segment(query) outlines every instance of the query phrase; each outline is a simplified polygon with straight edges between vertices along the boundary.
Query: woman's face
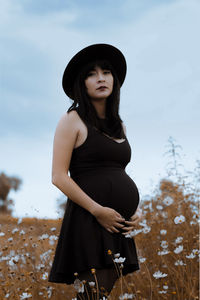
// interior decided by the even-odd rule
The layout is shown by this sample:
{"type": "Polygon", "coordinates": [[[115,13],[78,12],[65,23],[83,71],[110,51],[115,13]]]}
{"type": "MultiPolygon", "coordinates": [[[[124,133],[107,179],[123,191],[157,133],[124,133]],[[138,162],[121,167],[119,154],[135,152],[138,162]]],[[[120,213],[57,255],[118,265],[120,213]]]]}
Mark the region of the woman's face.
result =
{"type": "Polygon", "coordinates": [[[105,99],[112,94],[113,86],[114,81],[113,76],[110,70],[106,69],[103,69],[98,66],[97,66],[93,68],[95,69],[90,70],[86,77],[85,82],[86,90],[90,98],[94,100],[97,99],[105,99]]]}

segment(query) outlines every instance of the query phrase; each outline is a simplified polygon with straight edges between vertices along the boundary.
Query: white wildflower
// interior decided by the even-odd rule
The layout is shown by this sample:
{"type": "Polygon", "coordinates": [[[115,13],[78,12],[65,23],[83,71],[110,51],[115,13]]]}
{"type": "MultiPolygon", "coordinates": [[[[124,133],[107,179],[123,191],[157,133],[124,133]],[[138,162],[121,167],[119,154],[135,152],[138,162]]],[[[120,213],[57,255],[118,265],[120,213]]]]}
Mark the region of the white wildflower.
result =
{"type": "Polygon", "coordinates": [[[4,232],[0,232],[0,236],[5,236],[5,233],[4,232]]]}
{"type": "Polygon", "coordinates": [[[163,202],[166,206],[170,206],[174,201],[172,197],[168,196],[164,198],[163,202]]]}
{"type": "Polygon", "coordinates": [[[13,238],[11,237],[7,239],[9,240],[7,241],[13,241],[13,238]]]}
{"type": "Polygon", "coordinates": [[[47,292],[48,298],[51,298],[52,294],[52,290],[53,290],[52,286],[48,286],[47,288],[47,292]]]}
{"type": "MultiPolygon", "coordinates": [[[[147,209],[152,210],[152,203],[150,201],[150,203],[144,206],[145,211],[147,209]]],[[[150,198],[149,200],[151,200],[150,198]]]]}
{"type": "Polygon", "coordinates": [[[152,275],[156,278],[156,279],[165,277],[168,275],[159,271],[156,272],[152,275]]]}
{"type": "Polygon", "coordinates": [[[166,241],[161,241],[161,247],[163,248],[167,248],[168,246],[168,242],[166,241]]]}
{"type": "Polygon", "coordinates": [[[19,261],[20,257],[20,255],[15,255],[13,258],[14,261],[17,262],[19,261]]]}
{"type": "Polygon", "coordinates": [[[163,285],[163,289],[168,289],[168,286],[167,285],[163,285]]]}
{"type": "Polygon", "coordinates": [[[84,285],[82,281],[80,281],[77,277],[74,282],[74,286],[75,290],[79,293],[84,293],[84,285]]]}
{"type": "Polygon", "coordinates": [[[176,224],[180,224],[184,222],[185,221],[185,217],[182,215],[175,217],[174,220],[175,225],[176,224]]]}
{"type": "Polygon", "coordinates": [[[140,222],[139,221],[139,225],[143,226],[147,226],[147,220],[145,219],[143,220],[140,222]]]}
{"type": "Polygon", "coordinates": [[[24,254],[21,254],[21,260],[23,264],[26,264],[26,257],[25,259],[24,254]]]}
{"type": "Polygon", "coordinates": [[[159,210],[162,210],[163,208],[163,206],[162,205],[158,205],[155,207],[159,210]]]}
{"type": "Polygon", "coordinates": [[[90,283],[89,281],[89,286],[92,287],[96,286],[95,285],[95,282],[91,281],[90,283]]]}
{"type": "Polygon", "coordinates": [[[131,238],[133,237],[129,234],[127,234],[126,233],[125,238],[131,238]]]}
{"type": "Polygon", "coordinates": [[[131,233],[131,237],[138,235],[140,232],[143,232],[143,229],[134,229],[131,233]]]}
{"type": "Polygon", "coordinates": [[[8,293],[3,297],[7,298],[11,295],[8,293]]]}
{"type": "Polygon", "coordinates": [[[32,294],[30,293],[22,293],[22,295],[20,295],[20,298],[21,300],[30,298],[31,296],[32,298],[32,294]]]}
{"type": "Polygon", "coordinates": [[[146,234],[151,231],[151,227],[147,226],[145,226],[142,231],[144,231],[142,232],[146,234]]]}
{"type": "Polygon", "coordinates": [[[49,250],[45,252],[40,255],[41,260],[44,260],[45,261],[50,258],[49,254],[53,251],[50,249],[49,250]]]}
{"type": "Polygon", "coordinates": [[[158,291],[159,294],[166,294],[168,292],[163,290],[162,291],[158,291]]]}
{"type": "Polygon", "coordinates": [[[164,218],[168,218],[168,213],[164,211],[162,212],[161,213],[162,217],[164,218]]]}
{"type": "Polygon", "coordinates": [[[177,244],[182,242],[183,241],[183,237],[180,236],[176,238],[175,243],[177,244]]]}
{"type": "Polygon", "coordinates": [[[143,232],[143,229],[134,229],[134,230],[130,232],[130,233],[125,235],[126,238],[133,238],[131,237],[135,236],[141,232],[143,232]]]}
{"type": "Polygon", "coordinates": [[[18,228],[14,228],[12,231],[12,235],[13,234],[19,231],[19,229],[18,228]]]}
{"type": "Polygon", "coordinates": [[[22,235],[26,234],[24,233],[26,232],[22,229],[19,234],[22,235]]]}
{"type": "Polygon", "coordinates": [[[57,228],[53,227],[52,226],[51,231],[56,231],[56,229],[57,228]]]}
{"type": "Polygon", "coordinates": [[[186,265],[185,262],[184,264],[182,260],[178,260],[173,264],[177,266],[178,265],[186,265]]]}
{"type": "Polygon", "coordinates": [[[122,263],[126,260],[125,256],[124,258],[122,257],[118,257],[120,258],[116,258],[113,260],[117,263],[122,263]]]}
{"type": "Polygon", "coordinates": [[[147,260],[145,259],[147,258],[141,258],[143,257],[139,258],[139,261],[142,263],[147,260]]]}
{"type": "Polygon", "coordinates": [[[50,236],[48,234],[44,234],[40,236],[37,238],[40,240],[42,240],[46,239],[50,236]]]}
{"type": "Polygon", "coordinates": [[[114,254],[115,259],[116,258],[119,258],[120,257],[120,253],[118,253],[114,254]]]}
{"type": "Polygon", "coordinates": [[[200,250],[198,249],[194,249],[193,248],[192,253],[196,255],[200,254],[200,250]]]}
{"type": "Polygon", "coordinates": [[[0,257],[0,261],[5,261],[10,259],[11,258],[7,255],[8,256],[2,256],[0,257]]]}
{"type": "Polygon", "coordinates": [[[164,250],[162,251],[158,251],[158,255],[162,255],[160,256],[168,254],[170,252],[168,250],[164,250]]]}
{"type": "Polygon", "coordinates": [[[21,224],[22,223],[22,219],[21,216],[18,220],[18,223],[16,224],[21,224]]]}
{"type": "Polygon", "coordinates": [[[119,300],[129,299],[133,299],[135,297],[134,294],[130,294],[126,293],[124,294],[119,296],[119,300]]]}
{"type": "Polygon", "coordinates": [[[40,264],[35,267],[37,268],[35,269],[40,270],[45,268],[45,265],[44,264],[40,264]]]}
{"type": "Polygon", "coordinates": [[[160,231],[161,236],[162,235],[166,235],[167,231],[168,230],[163,230],[165,229],[161,230],[160,231]]]}
{"type": "Polygon", "coordinates": [[[144,209],[148,209],[149,208],[149,204],[147,205],[146,206],[145,204],[144,209]]]}
{"type": "Polygon", "coordinates": [[[176,248],[174,251],[174,253],[178,254],[183,251],[183,247],[184,246],[180,245],[177,247],[176,248]]]}
{"type": "Polygon", "coordinates": [[[48,278],[48,272],[46,272],[42,275],[42,279],[45,280],[48,278]]]}
{"type": "Polygon", "coordinates": [[[190,225],[195,225],[196,223],[196,221],[190,221],[190,225]]]}
{"type": "Polygon", "coordinates": [[[195,256],[192,252],[190,255],[186,255],[186,258],[192,259],[196,257],[196,254],[195,256]]]}
{"type": "Polygon", "coordinates": [[[49,244],[52,245],[53,245],[58,238],[58,237],[54,235],[50,235],[52,236],[49,236],[49,244]]]}

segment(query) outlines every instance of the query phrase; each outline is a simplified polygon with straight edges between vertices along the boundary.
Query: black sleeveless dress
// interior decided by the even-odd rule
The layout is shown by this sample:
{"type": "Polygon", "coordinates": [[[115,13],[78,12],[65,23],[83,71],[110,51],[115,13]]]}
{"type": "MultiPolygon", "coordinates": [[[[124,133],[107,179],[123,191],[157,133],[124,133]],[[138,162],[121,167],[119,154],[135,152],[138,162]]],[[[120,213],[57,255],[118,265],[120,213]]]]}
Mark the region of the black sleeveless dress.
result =
{"type": "MultiPolygon", "coordinates": [[[[120,256],[127,258],[124,262],[123,275],[133,272],[140,269],[135,243],[133,238],[128,238],[121,234],[122,230],[118,233],[110,233],[102,226],[98,222],[94,216],[68,198],[59,236],[54,258],[48,279],[49,282],[72,284],[75,279],[74,272],[78,273],[86,270],[110,267],[113,263],[111,256],[107,254],[110,249],[113,254],[120,253],[120,256]]],[[[125,170],[126,165],[130,162],[131,156],[131,148],[126,136],[125,141],[119,142],[115,141],[98,130],[82,119],[87,127],[88,133],[87,137],[83,144],[73,150],[69,169],[71,178],[79,185],[82,190],[90,196],[93,200],[106,207],[110,207],[116,210],[127,220],[135,213],[140,200],[139,193],[136,185],[132,179],[128,176],[125,170]]]]}

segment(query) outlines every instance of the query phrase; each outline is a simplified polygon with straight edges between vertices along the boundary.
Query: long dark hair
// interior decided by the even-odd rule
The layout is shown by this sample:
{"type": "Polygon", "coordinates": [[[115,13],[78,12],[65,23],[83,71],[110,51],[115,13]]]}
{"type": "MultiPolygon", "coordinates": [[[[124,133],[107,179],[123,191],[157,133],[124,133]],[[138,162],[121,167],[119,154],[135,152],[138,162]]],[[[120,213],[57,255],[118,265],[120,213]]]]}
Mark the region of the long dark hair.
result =
{"type": "Polygon", "coordinates": [[[80,115],[84,120],[92,125],[101,131],[102,131],[112,137],[117,138],[123,138],[125,137],[123,129],[121,124],[122,120],[119,115],[120,91],[120,84],[117,76],[112,66],[109,61],[105,60],[98,60],[91,62],[83,67],[77,75],[74,83],[73,90],[74,102],[67,111],[68,113],[72,110],[78,110],[80,115]],[[85,82],[85,78],[86,80],[88,74],[91,70],[95,68],[95,66],[98,66],[104,70],[110,70],[112,74],[114,79],[113,90],[110,96],[106,100],[106,117],[107,125],[103,124],[101,119],[98,116],[95,108],[91,102],[89,97],[86,91],[85,82]]]}

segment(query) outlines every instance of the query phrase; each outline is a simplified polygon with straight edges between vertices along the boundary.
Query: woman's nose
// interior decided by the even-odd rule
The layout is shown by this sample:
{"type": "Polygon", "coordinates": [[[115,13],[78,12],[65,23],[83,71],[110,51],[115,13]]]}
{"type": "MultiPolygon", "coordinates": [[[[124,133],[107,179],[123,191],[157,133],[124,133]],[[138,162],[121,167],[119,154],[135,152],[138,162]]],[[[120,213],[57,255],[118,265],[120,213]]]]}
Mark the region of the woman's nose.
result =
{"type": "Polygon", "coordinates": [[[105,81],[105,78],[103,73],[99,72],[98,75],[98,81],[105,81]]]}

